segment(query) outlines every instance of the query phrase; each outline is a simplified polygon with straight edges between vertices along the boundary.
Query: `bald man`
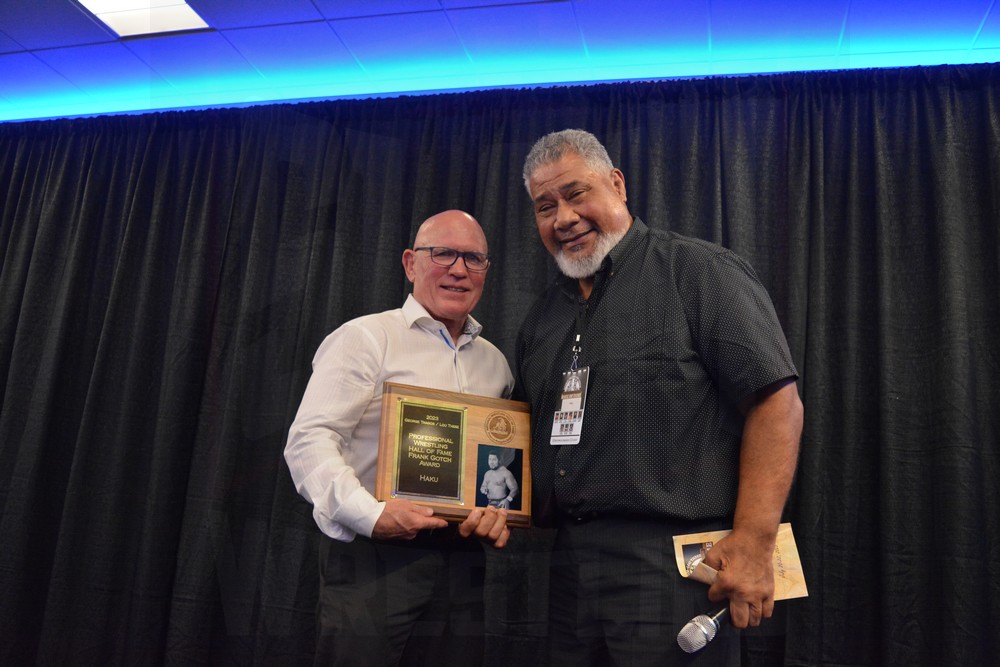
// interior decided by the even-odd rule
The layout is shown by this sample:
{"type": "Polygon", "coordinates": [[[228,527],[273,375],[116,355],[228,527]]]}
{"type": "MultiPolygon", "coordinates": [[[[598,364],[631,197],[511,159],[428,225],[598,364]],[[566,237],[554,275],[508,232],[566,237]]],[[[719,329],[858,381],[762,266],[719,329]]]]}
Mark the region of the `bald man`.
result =
{"type": "Polygon", "coordinates": [[[298,492],[313,505],[313,516],[322,533],[316,665],[481,664],[483,657],[483,545],[502,549],[509,537],[504,508],[475,509],[461,525],[449,525],[429,508],[399,498],[380,503],[374,496],[383,385],[388,381],[449,391],[508,398],[512,390],[513,376],[501,351],[479,335],[482,328],[470,314],[480,299],[489,265],[487,242],[479,223],[468,213],[451,209],[428,218],[419,228],[412,248],[404,250],[401,261],[414,290],[401,308],[365,316],[345,323],[323,341],[313,360],[313,372],[288,437],[284,454],[298,492]]]}

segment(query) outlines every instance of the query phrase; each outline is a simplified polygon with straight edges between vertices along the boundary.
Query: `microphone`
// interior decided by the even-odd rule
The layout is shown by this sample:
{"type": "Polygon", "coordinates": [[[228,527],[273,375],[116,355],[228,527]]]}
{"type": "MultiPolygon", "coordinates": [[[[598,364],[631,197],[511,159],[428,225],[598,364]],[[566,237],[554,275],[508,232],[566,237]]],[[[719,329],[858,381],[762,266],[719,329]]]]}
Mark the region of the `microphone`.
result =
{"type": "Polygon", "coordinates": [[[693,618],[682,628],[677,637],[677,642],[681,649],[687,653],[693,653],[703,648],[714,639],[720,627],[720,621],[728,612],[728,605],[712,615],[702,614],[693,618]]]}

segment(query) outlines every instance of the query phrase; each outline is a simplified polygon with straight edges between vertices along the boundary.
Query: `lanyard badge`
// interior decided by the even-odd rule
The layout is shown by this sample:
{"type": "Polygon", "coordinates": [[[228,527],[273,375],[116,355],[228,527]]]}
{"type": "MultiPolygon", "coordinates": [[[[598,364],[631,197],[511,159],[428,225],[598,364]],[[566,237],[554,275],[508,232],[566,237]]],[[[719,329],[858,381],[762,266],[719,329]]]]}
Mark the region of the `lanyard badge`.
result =
{"type": "Polygon", "coordinates": [[[580,442],[589,375],[589,366],[566,372],[562,374],[563,381],[558,408],[554,414],[553,424],[550,441],[551,445],[574,445],[580,442]]]}
{"type": "Polygon", "coordinates": [[[589,377],[589,367],[578,368],[577,363],[580,350],[580,334],[578,333],[574,341],[572,362],[569,371],[563,373],[560,395],[554,415],[550,441],[550,445],[572,445],[579,444],[582,432],[583,420],[589,377]]]}

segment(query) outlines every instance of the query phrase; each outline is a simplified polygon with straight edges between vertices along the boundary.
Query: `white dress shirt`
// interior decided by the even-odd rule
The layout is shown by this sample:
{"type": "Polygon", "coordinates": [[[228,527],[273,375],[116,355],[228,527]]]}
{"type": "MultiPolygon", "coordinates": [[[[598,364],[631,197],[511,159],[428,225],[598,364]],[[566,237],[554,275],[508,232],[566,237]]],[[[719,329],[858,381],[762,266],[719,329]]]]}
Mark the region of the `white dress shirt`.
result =
{"type": "Polygon", "coordinates": [[[325,338],[313,359],[313,372],[288,437],[284,455],[298,492],[313,504],[313,517],[323,533],[337,540],[350,541],[358,534],[370,537],[385,504],[374,499],[383,382],[390,381],[429,388],[497,397],[509,397],[514,380],[504,355],[492,344],[478,336],[482,328],[470,315],[456,346],[443,323],[436,320],[410,294],[402,308],[365,316],[347,322],[325,338]]]}

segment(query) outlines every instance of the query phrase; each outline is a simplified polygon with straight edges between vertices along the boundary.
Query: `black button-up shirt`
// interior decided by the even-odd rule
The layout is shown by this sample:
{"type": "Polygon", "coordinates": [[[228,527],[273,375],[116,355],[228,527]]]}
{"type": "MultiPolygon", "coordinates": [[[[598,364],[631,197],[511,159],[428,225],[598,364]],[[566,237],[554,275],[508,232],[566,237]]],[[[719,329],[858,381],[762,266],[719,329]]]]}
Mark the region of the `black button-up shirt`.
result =
{"type": "Polygon", "coordinates": [[[742,419],[737,406],[740,400],[775,382],[797,374],[769,296],[745,261],[719,245],[649,228],[636,218],[628,232],[604,261],[588,301],[582,298],[576,281],[562,276],[536,301],[522,325],[516,347],[517,396],[532,405],[532,461],[534,516],[539,525],[549,525],[558,518],[622,514],[710,520],[731,515],[735,507],[742,419]],[[562,386],[562,373],[570,368],[573,336],[581,328],[579,365],[591,368],[580,444],[550,445],[552,422],[562,386]]]}

